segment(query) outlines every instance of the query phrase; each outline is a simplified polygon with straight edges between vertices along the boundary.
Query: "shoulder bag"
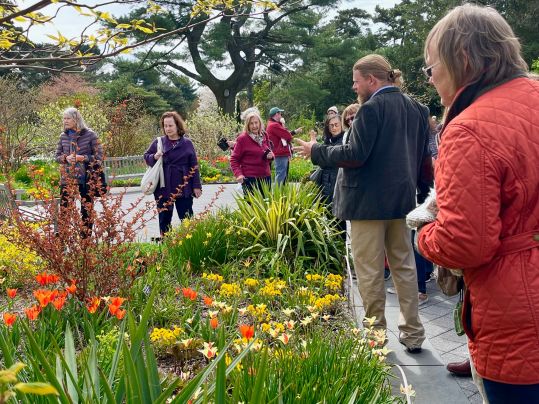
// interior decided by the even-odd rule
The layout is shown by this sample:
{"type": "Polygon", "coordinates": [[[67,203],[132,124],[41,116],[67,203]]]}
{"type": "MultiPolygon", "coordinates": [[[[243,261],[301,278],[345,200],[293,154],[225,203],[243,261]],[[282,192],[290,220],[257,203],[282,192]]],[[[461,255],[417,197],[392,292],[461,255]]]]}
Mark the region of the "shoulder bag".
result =
{"type": "MultiPolygon", "coordinates": [[[[163,165],[163,156],[156,161],[153,167],[149,167],[143,177],[141,181],[141,189],[145,195],[149,195],[153,194],[157,187],[158,182],[161,188],[165,186],[164,174],[163,165]]],[[[157,142],[157,151],[160,152],[163,150],[161,137],[158,137],[157,142]]]]}

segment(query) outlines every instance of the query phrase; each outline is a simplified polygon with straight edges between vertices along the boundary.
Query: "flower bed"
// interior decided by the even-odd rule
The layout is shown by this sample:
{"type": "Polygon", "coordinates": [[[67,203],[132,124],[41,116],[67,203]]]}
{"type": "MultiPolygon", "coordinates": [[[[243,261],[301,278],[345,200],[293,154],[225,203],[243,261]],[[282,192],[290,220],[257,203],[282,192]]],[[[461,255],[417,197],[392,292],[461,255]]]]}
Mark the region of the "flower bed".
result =
{"type": "MultiPolygon", "coordinates": [[[[96,281],[84,285],[64,272],[56,274],[51,271],[28,277],[24,295],[11,287],[0,301],[3,322],[0,326],[0,348],[3,366],[7,368],[20,361],[28,365],[17,374],[18,381],[40,381],[53,388],[60,402],[195,402],[382,402],[395,402],[388,380],[390,367],[385,362],[386,349],[382,347],[385,335],[372,329],[357,329],[348,310],[343,292],[342,263],[338,258],[342,243],[313,185],[298,187],[291,185],[268,191],[268,197],[256,192],[234,212],[222,211],[187,220],[167,235],[161,245],[130,243],[115,249],[122,259],[120,274],[129,278],[115,289],[96,281]],[[111,294],[103,297],[98,290],[111,294]]],[[[92,273],[101,253],[104,260],[110,260],[105,249],[94,249],[91,261],[75,264],[92,273]]],[[[24,399],[24,393],[14,391],[18,399],[24,399]]],[[[48,397],[36,398],[36,402],[48,402],[48,397]]],[[[46,231],[34,237],[47,237],[46,231]]],[[[97,221],[95,233],[99,233],[100,225],[97,221]]],[[[29,250],[36,246],[28,240],[29,250]]]]}

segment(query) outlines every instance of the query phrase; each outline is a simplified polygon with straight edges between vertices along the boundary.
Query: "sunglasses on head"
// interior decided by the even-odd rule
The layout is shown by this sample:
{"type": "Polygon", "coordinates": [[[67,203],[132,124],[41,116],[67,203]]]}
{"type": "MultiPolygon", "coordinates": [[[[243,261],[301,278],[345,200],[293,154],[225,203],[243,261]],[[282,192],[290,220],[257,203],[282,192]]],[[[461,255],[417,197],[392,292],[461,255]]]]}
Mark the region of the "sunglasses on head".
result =
{"type": "Polygon", "coordinates": [[[431,78],[432,76],[432,71],[433,67],[437,66],[440,62],[437,62],[429,66],[421,68],[423,72],[427,78],[431,78]]]}

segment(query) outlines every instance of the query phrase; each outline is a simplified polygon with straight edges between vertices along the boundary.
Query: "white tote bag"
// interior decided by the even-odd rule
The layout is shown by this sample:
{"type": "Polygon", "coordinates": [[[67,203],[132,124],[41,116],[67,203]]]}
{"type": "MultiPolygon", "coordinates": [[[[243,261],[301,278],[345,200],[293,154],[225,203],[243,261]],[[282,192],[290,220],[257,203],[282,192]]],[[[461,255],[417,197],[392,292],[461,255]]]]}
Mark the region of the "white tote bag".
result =
{"type": "MultiPolygon", "coordinates": [[[[161,188],[165,186],[164,173],[162,159],[163,161],[163,156],[156,161],[153,167],[149,167],[143,177],[141,181],[141,189],[145,195],[152,195],[157,187],[158,182],[161,188]]],[[[161,137],[158,137],[157,148],[157,152],[162,152],[162,141],[161,137]]]]}

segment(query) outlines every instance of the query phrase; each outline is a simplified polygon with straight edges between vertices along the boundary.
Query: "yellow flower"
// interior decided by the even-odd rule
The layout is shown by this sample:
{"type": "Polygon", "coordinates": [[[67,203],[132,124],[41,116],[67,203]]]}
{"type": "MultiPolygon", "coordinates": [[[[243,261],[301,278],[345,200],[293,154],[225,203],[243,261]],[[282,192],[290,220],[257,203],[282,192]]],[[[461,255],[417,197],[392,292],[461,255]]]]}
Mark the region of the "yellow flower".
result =
{"type": "Polygon", "coordinates": [[[207,359],[211,359],[218,355],[218,351],[217,347],[213,346],[213,342],[204,342],[204,348],[199,350],[198,351],[202,353],[207,359]]]}
{"type": "Polygon", "coordinates": [[[186,240],[187,239],[191,239],[192,237],[193,236],[189,233],[185,235],[186,240]]]}
{"type": "Polygon", "coordinates": [[[254,288],[258,286],[259,285],[259,281],[256,279],[252,278],[248,278],[244,280],[244,285],[249,288],[254,288]]]}
{"type": "Polygon", "coordinates": [[[240,286],[236,283],[223,283],[220,288],[219,292],[221,296],[226,297],[236,297],[241,295],[241,290],[240,286]]]}
{"type": "Polygon", "coordinates": [[[295,311],[294,309],[288,308],[287,309],[283,309],[282,312],[286,315],[284,316],[290,317],[295,311]]]}
{"type": "Polygon", "coordinates": [[[288,334],[284,333],[277,338],[278,339],[284,344],[287,345],[289,341],[290,336],[288,334]]]}
{"type": "Polygon", "coordinates": [[[223,281],[223,277],[221,275],[212,273],[203,273],[202,278],[206,280],[214,282],[219,283],[223,281]]]}
{"type": "Polygon", "coordinates": [[[375,321],[376,321],[376,317],[374,316],[369,318],[365,316],[364,321],[366,321],[370,327],[372,327],[373,326],[375,321]]]}
{"type": "Polygon", "coordinates": [[[413,391],[413,386],[410,384],[407,385],[407,386],[403,386],[401,383],[400,388],[400,393],[411,397],[415,397],[416,394],[414,390],[413,391]]]}
{"type": "Polygon", "coordinates": [[[246,307],[244,308],[238,308],[238,311],[239,315],[243,316],[248,313],[248,308],[246,307]]]}
{"type": "Polygon", "coordinates": [[[207,238],[211,238],[212,237],[212,233],[211,232],[207,232],[206,235],[207,238]]]}
{"type": "Polygon", "coordinates": [[[323,276],[319,274],[306,274],[306,280],[310,282],[317,283],[322,281],[323,280],[323,276]]]}

